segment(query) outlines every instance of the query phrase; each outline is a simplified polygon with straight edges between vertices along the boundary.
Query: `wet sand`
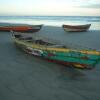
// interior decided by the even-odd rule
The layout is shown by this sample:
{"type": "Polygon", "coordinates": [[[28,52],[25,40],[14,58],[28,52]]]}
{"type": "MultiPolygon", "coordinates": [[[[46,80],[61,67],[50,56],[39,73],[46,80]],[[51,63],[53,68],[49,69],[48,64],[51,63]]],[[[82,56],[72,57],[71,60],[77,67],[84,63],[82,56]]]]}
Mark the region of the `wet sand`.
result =
{"type": "MultiPolygon", "coordinates": [[[[0,32],[0,100],[99,100],[100,98],[100,64],[97,64],[96,68],[92,70],[82,70],[78,69],[70,68],[57,64],[45,61],[45,60],[34,57],[27,54],[22,51],[15,46],[11,37],[11,33],[9,32],[0,32]]],[[[61,27],[43,26],[43,28],[37,33],[35,34],[38,34],[42,36],[48,37],[54,40],[57,40],[71,47],[80,48],[86,47],[94,49],[100,50],[100,31],[98,30],[91,30],[87,32],[76,33],[72,33],[64,32],[64,31],[61,27]]]]}

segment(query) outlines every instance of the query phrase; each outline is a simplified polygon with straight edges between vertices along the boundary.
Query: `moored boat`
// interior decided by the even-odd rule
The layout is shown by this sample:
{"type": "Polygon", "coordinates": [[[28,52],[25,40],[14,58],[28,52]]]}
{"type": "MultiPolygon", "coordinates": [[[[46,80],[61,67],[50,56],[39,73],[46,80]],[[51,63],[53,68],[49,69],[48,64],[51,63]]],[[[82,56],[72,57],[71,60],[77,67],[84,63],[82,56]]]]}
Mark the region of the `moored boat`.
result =
{"type": "Polygon", "coordinates": [[[67,32],[82,32],[86,31],[90,28],[91,24],[88,24],[84,25],[62,25],[63,29],[67,32]]]}
{"type": "Polygon", "coordinates": [[[48,60],[52,62],[55,62],[66,65],[77,68],[90,69],[94,68],[97,62],[100,61],[100,51],[90,50],[82,50],[70,49],[63,45],[60,45],[46,41],[42,39],[37,39],[30,37],[23,36],[20,34],[13,34],[13,38],[16,45],[22,49],[24,51],[32,55],[40,57],[48,60]]]}
{"type": "Polygon", "coordinates": [[[3,32],[7,31],[8,32],[12,31],[26,33],[31,33],[38,32],[42,27],[42,25],[21,25],[23,26],[20,25],[18,26],[0,26],[0,31],[5,31],[3,32]]]}

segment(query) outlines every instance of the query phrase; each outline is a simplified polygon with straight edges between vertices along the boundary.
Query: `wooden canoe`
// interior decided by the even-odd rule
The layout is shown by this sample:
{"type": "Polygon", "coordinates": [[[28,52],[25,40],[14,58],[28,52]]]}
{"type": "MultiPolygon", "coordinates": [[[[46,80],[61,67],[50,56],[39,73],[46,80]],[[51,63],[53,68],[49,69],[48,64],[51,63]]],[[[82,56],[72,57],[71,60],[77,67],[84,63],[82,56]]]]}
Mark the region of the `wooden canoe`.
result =
{"type": "Polygon", "coordinates": [[[63,29],[67,32],[82,32],[86,31],[90,28],[91,24],[88,24],[84,25],[62,25],[63,29]]]}
{"type": "Polygon", "coordinates": [[[99,60],[100,62],[100,53],[99,51],[89,50],[82,50],[70,49],[63,45],[58,45],[54,43],[48,42],[44,40],[38,39],[34,39],[31,37],[22,36],[22,34],[14,34],[13,32],[13,38],[16,45],[24,51],[32,55],[40,57],[48,60],[49,61],[58,63],[69,66],[77,68],[89,69],[94,68],[94,67],[99,60]]]}
{"type": "Polygon", "coordinates": [[[30,33],[38,32],[42,27],[42,25],[28,25],[22,26],[18,25],[20,26],[0,26],[0,31],[8,32],[13,31],[17,32],[30,33]]]}

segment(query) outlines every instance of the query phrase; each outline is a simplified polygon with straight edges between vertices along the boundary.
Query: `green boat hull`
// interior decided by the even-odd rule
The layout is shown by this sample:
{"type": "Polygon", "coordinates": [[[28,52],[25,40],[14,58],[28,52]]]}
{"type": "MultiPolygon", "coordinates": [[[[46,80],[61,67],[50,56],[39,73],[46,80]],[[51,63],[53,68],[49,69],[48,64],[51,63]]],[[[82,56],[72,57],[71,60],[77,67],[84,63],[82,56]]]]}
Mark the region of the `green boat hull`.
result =
{"type": "Polygon", "coordinates": [[[100,53],[99,51],[87,50],[80,50],[82,51],[72,49],[60,48],[53,48],[55,47],[51,48],[53,47],[50,48],[46,46],[42,45],[29,42],[28,42],[24,40],[20,40],[15,38],[14,40],[17,46],[19,47],[26,52],[32,55],[36,56],[41,57],[50,61],[60,63],[65,65],[69,65],[77,68],[84,68],[89,69],[94,68],[96,64],[100,61],[100,53]]]}

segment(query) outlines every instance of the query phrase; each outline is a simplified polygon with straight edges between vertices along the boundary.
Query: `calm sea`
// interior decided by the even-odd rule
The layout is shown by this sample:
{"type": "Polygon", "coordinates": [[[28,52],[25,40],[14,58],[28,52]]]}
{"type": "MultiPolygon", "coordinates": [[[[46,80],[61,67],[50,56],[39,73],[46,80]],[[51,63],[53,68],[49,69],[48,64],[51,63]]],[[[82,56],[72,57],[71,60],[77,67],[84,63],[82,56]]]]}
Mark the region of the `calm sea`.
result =
{"type": "Polygon", "coordinates": [[[74,25],[83,24],[92,24],[91,29],[95,29],[97,30],[99,29],[100,31],[100,16],[0,16],[0,22],[3,23],[1,22],[10,23],[17,23],[32,24],[41,24],[55,26],[61,26],[63,24],[69,24],[73,25],[76,24],[74,25]]]}

